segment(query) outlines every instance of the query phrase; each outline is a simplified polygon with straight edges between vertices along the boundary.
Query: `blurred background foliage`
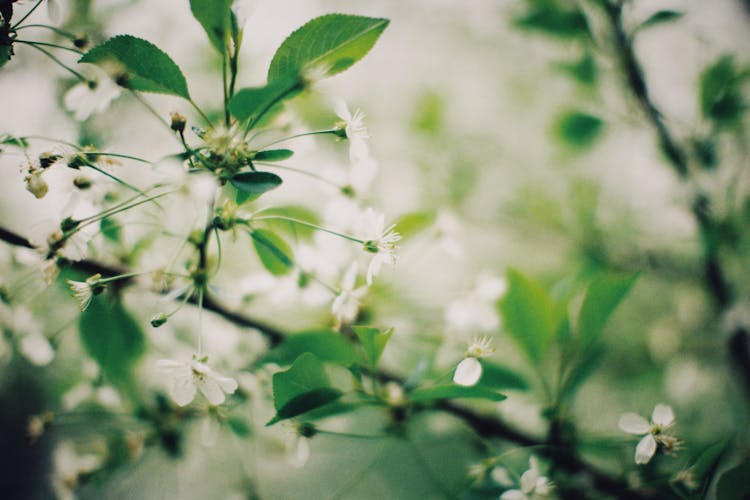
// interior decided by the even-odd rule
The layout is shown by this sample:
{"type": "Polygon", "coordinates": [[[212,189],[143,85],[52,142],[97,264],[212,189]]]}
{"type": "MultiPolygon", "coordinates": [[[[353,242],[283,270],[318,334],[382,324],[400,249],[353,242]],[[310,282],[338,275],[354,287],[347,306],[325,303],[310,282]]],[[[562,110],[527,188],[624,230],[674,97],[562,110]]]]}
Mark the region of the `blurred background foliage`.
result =
{"type": "MultiPolygon", "coordinates": [[[[165,329],[153,330],[147,322],[158,311],[155,296],[132,286],[117,291],[121,303],[98,299],[80,318],[63,278],[44,289],[19,249],[2,244],[2,292],[29,310],[55,348],[54,361],[40,368],[19,353],[23,327],[4,317],[0,396],[2,485],[9,498],[49,498],[63,461],[60,443],[73,441],[79,457],[98,456],[98,466],[72,477],[80,498],[496,498],[504,489],[485,475],[498,463],[520,476],[531,454],[543,457],[562,497],[692,497],[746,498],[750,387],[747,325],[750,321],[750,178],[747,149],[750,12],[743,2],[565,0],[360,2],[286,0],[255,3],[246,30],[239,79],[243,86],[261,84],[273,52],[287,34],[314,16],[337,11],[391,19],[387,32],[361,64],[287,104],[287,113],[312,130],[328,127],[335,119],[330,103],[340,98],[364,110],[379,173],[367,202],[384,210],[403,236],[398,266],[372,287],[357,322],[395,328],[382,359],[381,369],[412,381],[449,379],[471,333],[490,334],[496,351],[485,364],[486,385],[504,390],[506,401],[459,401],[535,439],[482,435],[455,412],[414,412],[405,416],[366,406],[344,417],[320,417],[319,432],[310,439],[311,455],[303,468],[292,467],[287,449],[304,431],[263,427],[274,413],[269,399],[270,373],[261,368],[268,345],[261,335],[212,314],[206,320],[210,340],[231,370],[255,370],[259,394],[247,388],[221,408],[219,444],[208,449],[199,443],[204,414],[191,409],[175,411],[160,388],[152,361],[190,342],[196,311],[185,309],[165,329]],[[657,402],[674,407],[681,446],[673,456],[659,455],[645,468],[633,464],[634,442],[617,428],[619,415],[631,411],[648,416],[657,402]],[[505,276],[510,290],[491,310],[500,323],[457,332],[448,312],[451,305],[470,296],[480,275],[505,276]],[[572,339],[588,301],[605,310],[608,293],[613,313],[589,348],[572,339]],[[549,347],[529,346],[513,329],[526,307],[530,322],[550,320],[549,347]],[[570,461],[571,452],[616,482],[604,488],[584,470],[568,475],[556,462],[570,461]],[[45,432],[30,446],[27,431],[30,415],[45,421],[45,432]],[[91,391],[73,405],[71,392],[82,384],[91,391]],[[116,389],[116,402],[95,394],[108,386],[116,389]],[[569,369],[570,378],[563,391],[560,377],[569,369]]],[[[27,47],[19,47],[0,75],[3,132],[19,136],[37,134],[155,159],[176,153],[155,121],[129,94],[79,126],[61,106],[62,96],[76,81],[27,47]]],[[[221,64],[184,1],[65,1],[64,29],[87,32],[94,43],[126,32],[155,42],[183,67],[194,95],[216,117],[222,112],[216,77],[221,64]]],[[[331,322],[328,307],[306,307],[298,298],[237,294],[237,275],[264,272],[246,245],[228,245],[215,283],[233,308],[287,332],[328,329],[331,322]]],[[[24,188],[18,165],[22,158],[3,146],[2,227],[23,235],[59,209],[60,197],[35,200],[24,188]]],[[[157,259],[146,237],[128,238],[128,224],[145,221],[123,217],[101,230],[110,238],[93,257],[116,265],[142,265],[157,259]]],[[[287,190],[273,194],[272,203],[294,205],[296,217],[316,222],[329,195],[291,177],[287,190]]],[[[327,173],[345,158],[344,147],[324,141],[299,145],[300,164],[327,173]]],[[[160,114],[191,111],[171,96],[150,99],[160,114]]],[[[137,182],[151,175],[129,164],[122,176],[137,182]]],[[[276,230],[290,240],[311,237],[280,224],[276,230]]],[[[340,368],[329,367],[331,380],[346,379],[340,368]]]]}

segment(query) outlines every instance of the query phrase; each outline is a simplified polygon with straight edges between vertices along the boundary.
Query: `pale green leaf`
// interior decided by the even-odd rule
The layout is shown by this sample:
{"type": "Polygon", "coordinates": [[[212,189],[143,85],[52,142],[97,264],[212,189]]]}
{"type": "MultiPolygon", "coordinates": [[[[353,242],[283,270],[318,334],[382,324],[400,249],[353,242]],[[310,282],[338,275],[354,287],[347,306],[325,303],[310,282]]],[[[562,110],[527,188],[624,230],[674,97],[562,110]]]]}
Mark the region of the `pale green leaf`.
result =
{"type": "Polygon", "coordinates": [[[365,353],[370,368],[375,369],[386,345],[393,333],[393,327],[383,332],[376,328],[363,326],[353,326],[352,329],[360,341],[365,353]]]}
{"type": "Polygon", "coordinates": [[[264,229],[256,229],[251,232],[254,247],[259,258],[264,267],[273,275],[284,275],[290,272],[293,265],[291,249],[285,241],[272,232],[264,229]]]}
{"type": "Polygon", "coordinates": [[[329,14],[314,19],[297,29],[286,39],[275,53],[268,72],[268,81],[271,82],[285,76],[299,77],[304,71],[319,69],[325,71],[325,76],[331,76],[345,70],[367,54],[389,23],[387,19],[338,14],[329,14]]]}
{"type": "Polygon", "coordinates": [[[356,363],[358,359],[355,345],[340,334],[339,332],[327,331],[314,331],[297,333],[288,336],[262,359],[265,364],[270,362],[282,365],[289,364],[306,351],[314,354],[323,361],[335,363],[345,366],[349,366],[356,363]]]}
{"type": "Polygon", "coordinates": [[[421,403],[438,400],[453,399],[483,399],[496,402],[506,399],[506,396],[487,387],[479,385],[474,386],[446,385],[436,386],[416,389],[409,394],[409,399],[413,402],[421,403]]]}
{"type": "Polygon", "coordinates": [[[590,345],[599,338],[608,319],[636,281],[638,275],[629,275],[627,276],[605,276],[595,279],[589,286],[578,317],[578,336],[581,344],[584,348],[590,345]]]}

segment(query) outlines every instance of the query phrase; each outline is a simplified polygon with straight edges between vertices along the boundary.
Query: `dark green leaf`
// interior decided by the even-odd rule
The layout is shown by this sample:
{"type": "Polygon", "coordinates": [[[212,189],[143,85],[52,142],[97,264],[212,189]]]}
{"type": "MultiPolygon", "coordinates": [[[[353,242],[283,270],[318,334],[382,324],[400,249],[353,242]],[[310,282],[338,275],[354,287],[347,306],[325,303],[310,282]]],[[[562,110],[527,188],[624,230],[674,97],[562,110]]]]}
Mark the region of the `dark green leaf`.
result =
{"type": "Polygon", "coordinates": [[[708,487],[721,459],[728,447],[731,441],[726,438],[706,448],[697,458],[694,463],[686,472],[687,476],[692,483],[684,486],[693,486],[685,493],[691,493],[696,492],[705,498],[705,492],[708,487]]]}
{"type": "Polygon", "coordinates": [[[662,10],[657,12],[652,15],[647,19],[640,24],[637,29],[641,29],[656,25],[665,23],[672,22],[681,18],[684,14],[680,12],[669,10],[662,10]]]}
{"type": "Polygon", "coordinates": [[[536,2],[527,13],[515,19],[515,25],[522,29],[533,31],[538,31],[551,36],[562,38],[584,37],[589,35],[588,23],[582,12],[577,7],[567,8],[561,5],[556,1],[536,2]]]}
{"type": "Polygon", "coordinates": [[[120,384],[129,381],[131,367],[144,351],[144,335],[139,325],[124,308],[121,302],[102,295],[94,297],[88,307],[81,315],[79,319],[79,327],[82,344],[90,356],[96,361],[103,373],[107,376],[111,383],[120,384]]]}
{"type": "Polygon", "coordinates": [[[599,72],[596,61],[590,52],[586,52],[581,59],[567,63],[561,63],[557,65],[558,68],[569,75],[581,84],[591,86],[597,84],[599,72]]]}
{"type": "Polygon", "coordinates": [[[293,156],[294,152],[292,150],[284,149],[275,149],[271,150],[267,150],[256,152],[252,160],[261,161],[265,161],[269,162],[280,161],[285,160],[293,156]]]}
{"type": "Polygon", "coordinates": [[[356,350],[353,344],[339,333],[330,331],[311,331],[289,335],[276,347],[272,350],[262,359],[263,363],[273,362],[282,365],[289,364],[303,353],[308,352],[315,354],[321,360],[347,366],[357,363],[358,359],[356,350]]]}
{"type": "Polygon", "coordinates": [[[285,76],[297,77],[306,71],[323,70],[326,76],[332,76],[348,68],[368,53],[390,21],[385,19],[339,14],[329,14],[314,19],[294,31],[282,44],[275,53],[268,71],[268,81],[271,82],[285,76]]]}
{"type": "Polygon", "coordinates": [[[519,374],[506,367],[484,360],[482,360],[482,375],[479,381],[479,385],[496,389],[509,389],[526,390],[528,387],[526,380],[519,374]]]}
{"type": "Polygon", "coordinates": [[[265,425],[268,426],[272,425],[282,420],[289,419],[327,405],[339,399],[343,394],[338,389],[327,387],[312,390],[303,394],[296,396],[277,411],[276,415],[265,425]]]}
{"type": "Polygon", "coordinates": [[[717,500],[746,500],[750,494],[750,481],[747,480],[750,476],[750,460],[747,460],[723,473],[717,484],[716,491],[716,496],[717,500]]]}
{"type": "Polygon", "coordinates": [[[282,179],[277,175],[270,172],[258,171],[250,171],[237,174],[229,182],[239,191],[249,196],[250,199],[254,199],[266,192],[276,188],[282,184],[282,179]]]}
{"type": "Polygon", "coordinates": [[[569,111],[560,116],[555,126],[555,130],[558,137],[570,146],[576,148],[584,148],[592,145],[601,133],[604,123],[599,117],[589,114],[577,111],[569,111]]]}
{"type": "Polygon", "coordinates": [[[280,78],[262,87],[242,88],[233,96],[228,105],[231,114],[241,122],[248,120],[252,123],[257,123],[259,119],[278,103],[284,100],[292,97],[298,93],[301,87],[298,79],[294,78],[280,78]]]}
{"type": "Polygon", "coordinates": [[[212,44],[220,53],[225,54],[227,47],[231,28],[230,19],[232,0],[190,0],[190,5],[192,13],[196,20],[202,25],[212,44]]]}
{"type": "Polygon", "coordinates": [[[295,416],[319,407],[338,399],[343,393],[331,388],[322,363],[318,357],[311,353],[304,353],[299,356],[288,370],[274,374],[272,382],[273,388],[274,406],[277,411],[276,416],[266,425],[270,425],[281,420],[295,416]]]}
{"type": "Polygon", "coordinates": [[[118,35],[91,49],[78,61],[82,63],[92,63],[112,72],[113,65],[118,72],[126,72],[125,86],[135,90],[168,94],[190,99],[186,80],[181,70],[169,56],[156,46],[145,40],[129,35],[118,35]]]}
{"type": "Polygon", "coordinates": [[[508,272],[508,291],[501,300],[499,305],[504,321],[505,328],[514,339],[531,361],[535,364],[539,363],[559,323],[560,316],[550,296],[541,285],[511,268],[508,272]]]}
{"type": "Polygon", "coordinates": [[[263,266],[271,273],[278,276],[286,274],[290,272],[293,265],[292,257],[292,252],[286,242],[270,231],[262,229],[254,229],[251,234],[253,241],[254,247],[263,266]]]}
{"type": "Polygon", "coordinates": [[[588,289],[578,317],[578,336],[582,346],[586,348],[599,338],[608,319],[636,281],[638,275],[629,275],[627,276],[605,276],[595,279],[590,285],[588,289]]]}
{"type": "Polygon", "coordinates": [[[727,55],[722,57],[715,63],[705,70],[700,81],[700,105],[703,116],[714,121],[721,126],[732,126],[739,123],[747,104],[742,91],[742,86],[747,76],[736,68],[732,56],[727,55]]]}
{"type": "Polygon", "coordinates": [[[419,403],[447,399],[458,399],[462,398],[475,399],[484,399],[497,402],[506,399],[504,395],[486,387],[479,385],[470,387],[457,385],[441,385],[425,388],[420,388],[416,389],[410,393],[409,397],[410,401],[419,403]]]}
{"type": "Polygon", "coordinates": [[[365,353],[369,365],[373,370],[376,368],[383,351],[386,345],[393,333],[393,327],[383,332],[376,328],[363,326],[353,326],[352,329],[360,341],[365,353]]]}

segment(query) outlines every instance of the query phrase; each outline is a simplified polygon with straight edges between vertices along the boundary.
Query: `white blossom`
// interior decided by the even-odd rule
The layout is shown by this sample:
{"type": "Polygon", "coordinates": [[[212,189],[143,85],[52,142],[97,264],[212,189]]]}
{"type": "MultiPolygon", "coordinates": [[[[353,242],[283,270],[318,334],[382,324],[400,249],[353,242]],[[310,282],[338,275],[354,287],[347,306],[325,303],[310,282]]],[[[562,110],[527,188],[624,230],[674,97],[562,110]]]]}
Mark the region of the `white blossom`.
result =
{"type": "Polygon", "coordinates": [[[482,366],[479,360],[492,354],[495,350],[490,346],[491,340],[489,337],[477,337],[470,342],[464,358],[456,367],[453,378],[454,383],[464,386],[473,386],[480,380],[482,373],[482,366]]]}
{"type": "Polygon", "coordinates": [[[169,393],[173,400],[181,407],[191,403],[199,389],[211,405],[219,405],[225,401],[225,394],[232,394],[237,389],[238,385],[235,379],[223,376],[212,370],[205,362],[193,358],[188,362],[164,359],[157,361],[157,367],[165,372],[169,378],[169,393]]]}
{"type": "Polygon", "coordinates": [[[338,116],[343,121],[340,125],[350,145],[349,152],[351,163],[355,164],[369,157],[369,151],[366,140],[370,138],[364,123],[365,114],[358,108],[353,115],[344,101],[337,101],[334,106],[334,110],[338,116]]]}
{"type": "Polygon", "coordinates": [[[395,243],[399,241],[401,237],[399,233],[393,230],[396,225],[385,226],[385,215],[377,212],[371,208],[368,208],[359,217],[357,234],[364,242],[364,249],[368,252],[375,253],[369,264],[366,276],[367,285],[371,285],[374,277],[379,273],[382,266],[385,263],[395,266],[397,259],[395,253],[396,247],[395,243]]]}
{"type": "Polygon", "coordinates": [[[96,291],[95,288],[101,276],[100,274],[95,274],[87,279],[83,282],[71,280],[67,280],[68,285],[73,292],[74,296],[79,302],[79,307],[82,312],[88,307],[96,291]]]}
{"type": "Polygon", "coordinates": [[[674,412],[670,406],[663,404],[657,404],[654,408],[650,422],[640,415],[633,413],[626,413],[620,417],[618,425],[621,430],[631,434],[645,436],[639,441],[635,451],[635,464],[647,464],[654,455],[660,443],[666,451],[670,451],[678,445],[677,438],[665,432],[674,424],[675,419],[674,412]]]}
{"type": "Polygon", "coordinates": [[[474,288],[464,295],[449,303],[444,312],[444,319],[446,323],[446,329],[462,335],[473,331],[488,332],[494,331],[499,327],[500,321],[496,305],[497,301],[505,292],[507,285],[504,278],[495,276],[487,272],[481,272],[477,278],[474,288]]]}
{"type": "Polygon", "coordinates": [[[96,69],[91,69],[91,71],[96,72],[96,76],[90,80],[76,84],[67,91],[63,98],[63,102],[66,109],[73,113],[74,118],[78,121],[83,121],[93,114],[102,112],[108,108],[111,102],[121,94],[122,90],[104,71],[96,69]]]}
{"type": "Polygon", "coordinates": [[[342,280],[340,293],[334,300],[332,306],[332,312],[338,323],[349,323],[355,319],[360,307],[360,299],[366,294],[367,288],[366,286],[355,288],[356,279],[358,272],[358,267],[356,263],[353,263],[346,272],[342,280]]]}
{"type": "Polygon", "coordinates": [[[58,499],[65,500],[73,500],[76,498],[75,491],[80,476],[96,469],[100,466],[102,460],[98,456],[89,454],[83,455],[79,455],[70,441],[63,441],[56,446],[53,453],[53,464],[52,485],[58,499]]]}
{"type": "Polygon", "coordinates": [[[522,474],[520,481],[520,489],[514,489],[508,490],[500,496],[500,500],[534,500],[546,498],[550,496],[553,489],[553,485],[547,477],[541,475],[538,465],[538,462],[534,456],[529,459],[529,469],[522,474]]]}

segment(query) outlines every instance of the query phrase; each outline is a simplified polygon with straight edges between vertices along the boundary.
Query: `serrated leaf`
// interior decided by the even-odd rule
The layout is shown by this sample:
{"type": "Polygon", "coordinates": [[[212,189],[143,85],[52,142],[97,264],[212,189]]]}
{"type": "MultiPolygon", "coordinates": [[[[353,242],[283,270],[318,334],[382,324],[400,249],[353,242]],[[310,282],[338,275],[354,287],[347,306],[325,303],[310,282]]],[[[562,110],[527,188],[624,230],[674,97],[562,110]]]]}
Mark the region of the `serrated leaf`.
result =
{"type": "Polygon", "coordinates": [[[328,77],[344,71],[367,54],[389,23],[387,19],[338,14],[329,14],[315,18],[293,32],[282,44],[275,53],[268,71],[268,81],[271,82],[285,76],[293,75],[296,77],[308,69],[323,69],[328,77]]]}
{"type": "Polygon", "coordinates": [[[487,387],[497,389],[509,389],[524,390],[528,389],[528,384],[522,376],[509,368],[493,363],[486,360],[482,360],[482,374],[478,384],[487,387]]]}
{"type": "Polygon", "coordinates": [[[226,51],[231,30],[231,12],[232,0],[190,0],[191,11],[196,20],[202,25],[211,43],[223,55],[226,51]]]}
{"type": "Polygon", "coordinates": [[[604,124],[602,119],[594,115],[577,111],[568,111],[559,117],[555,125],[555,131],[558,137],[570,146],[576,148],[585,148],[592,145],[599,136],[602,131],[604,124]]]}
{"type": "Polygon", "coordinates": [[[507,272],[508,282],[508,290],[499,303],[500,311],[503,317],[505,328],[527,356],[535,365],[539,363],[545,351],[559,324],[559,313],[547,291],[539,284],[515,270],[511,269],[507,272]]]}
{"type": "Polygon", "coordinates": [[[343,394],[339,391],[331,388],[322,363],[318,357],[311,353],[303,353],[294,362],[288,370],[274,374],[272,381],[273,389],[274,406],[277,411],[276,416],[266,425],[270,425],[284,419],[293,417],[329,403],[337,399],[343,394]]]}
{"type": "Polygon", "coordinates": [[[128,35],[118,35],[91,49],[79,59],[79,63],[92,63],[111,71],[113,66],[119,71],[124,71],[127,76],[125,85],[129,88],[134,90],[175,95],[189,100],[190,96],[185,78],[182,72],[175,62],[164,52],[155,45],[143,39],[128,35]]]}
{"type": "Polygon", "coordinates": [[[584,349],[589,346],[599,338],[606,323],[611,315],[636,281],[638,275],[630,275],[626,276],[605,276],[595,279],[588,287],[578,318],[578,335],[581,345],[584,349]]]}
{"type": "Polygon", "coordinates": [[[254,229],[251,234],[254,247],[259,258],[264,267],[272,274],[277,276],[284,275],[290,272],[293,265],[291,248],[282,239],[272,232],[264,229],[254,229]]]}
{"type": "Polygon", "coordinates": [[[276,105],[286,99],[288,99],[299,93],[302,87],[298,78],[279,78],[262,87],[250,87],[241,89],[235,93],[228,105],[230,112],[238,121],[243,122],[247,120],[252,124],[256,123],[276,105]]]}
{"type": "Polygon", "coordinates": [[[279,176],[270,172],[258,171],[250,171],[237,174],[230,180],[231,185],[241,192],[249,196],[249,199],[255,199],[266,192],[276,188],[284,182],[279,176]]]}
{"type": "Polygon", "coordinates": [[[86,310],[79,317],[79,329],[82,343],[86,351],[97,363],[109,381],[115,384],[126,383],[130,378],[130,371],[132,366],[143,353],[145,346],[144,335],[140,326],[124,308],[121,302],[101,295],[94,297],[86,310]]]}
{"type": "Polygon", "coordinates": [[[254,155],[252,160],[259,161],[264,161],[269,162],[282,161],[292,157],[294,153],[292,150],[286,149],[275,149],[271,150],[258,151],[254,155]]]}
{"type": "Polygon", "coordinates": [[[358,362],[357,353],[353,344],[339,333],[330,331],[312,331],[293,334],[288,336],[262,359],[263,364],[271,362],[282,365],[289,364],[307,351],[314,354],[323,361],[335,363],[345,366],[349,366],[358,362]]]}
{"type": "Polygon", "coordinates": [[[681,18],[684,14],[680,12],[669,10],[660,10],[652,15],[640,24],[637,29],[641,29],[649,27],[656,25],[675,21],[681,18]]]}
{"type": "Polygon", "coordinates": [[[413,402],[421,403],[438,400],[453,399],[483,399],[497,402],[506,399],[506,396],[491,389],[480,385],[472,386],[448,385],[441,385],[425,388],[420,388],[416,389],[409,394],[409,399],[413,402]]]}
{"type": "Polygon", "coordinates": [[[353,326],[352,329],[360,341],[365,353],[367,361],[372,369],[376,369],[379,360],[386,345],[393,333],[393,327],[383,332],[376,328],[363,326],[353,326]]]}

